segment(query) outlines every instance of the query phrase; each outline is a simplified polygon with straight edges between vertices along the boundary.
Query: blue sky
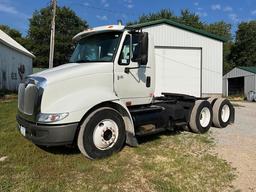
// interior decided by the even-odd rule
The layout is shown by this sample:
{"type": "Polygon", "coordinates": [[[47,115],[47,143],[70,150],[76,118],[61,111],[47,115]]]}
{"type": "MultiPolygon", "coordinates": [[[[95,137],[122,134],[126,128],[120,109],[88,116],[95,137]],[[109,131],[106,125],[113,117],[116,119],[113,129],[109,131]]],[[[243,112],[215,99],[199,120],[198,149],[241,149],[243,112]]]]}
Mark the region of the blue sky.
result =
{"type": "MultiPolygon", "coordinates": [[[[256,19],[256,0],[156,0],[83,0],[58,0],[58,5],[71,7],[80,17],[88,21],[88,22],[91,27],[108,24],[116,24],[120,18],[124,23],[134,20],[143,13],[147,13],[157,11],[163,8],[170,8],[177,15],[179,14],[181,9],[187,8],[199,15],[204,22],[211,23],[216,21],[223,20],[233,25],[233,32],[235,31],[238,23],[242,21],[246,21],[256,19]]],[[[28,20],[34,11],[46,6],[50,4],[50,0],[0,0],[0,24],[5,24],[17,29],[26,35],[28,28],[28,20]]]]}

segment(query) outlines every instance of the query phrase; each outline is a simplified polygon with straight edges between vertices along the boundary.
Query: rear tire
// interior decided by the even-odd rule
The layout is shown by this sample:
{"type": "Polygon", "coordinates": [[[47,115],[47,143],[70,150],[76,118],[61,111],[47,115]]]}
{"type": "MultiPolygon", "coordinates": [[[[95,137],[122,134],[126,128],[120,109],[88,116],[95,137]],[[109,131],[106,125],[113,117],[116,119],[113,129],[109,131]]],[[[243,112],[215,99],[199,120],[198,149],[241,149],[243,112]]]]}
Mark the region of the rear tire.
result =
{"type": "Polygon", "coordinates": [[[213,106],[213,123],[214,127],[221,128],[223,128],[227,126],[231,122],[232,114],[234,114],[234,109],[232,105],[229,100],[228,100],[224,98],[221,98],[217,99],[213,106]]]}
{"type": "Polygon", "coordinates": [[[218,98],[214,97],[210,97],[209,99],[206,100],[211,104],[212,108],[214,104],[218,98]]]}
{"type": "Polygon", "coordinates": [[[125,125],[122,116],[114,109],[107,107],[103,107],[96,110],[89,115],[82,124],[79,132],[78,139],[78,147],[82,154],[91,159],[103,158],[109,156],[115,152],[120,151],[124,145],[125,141],[125,125]]]}
{"type": "Polygon", "coordinates": [[[205,133],[210,129],[212,122],[212,109],[211,105],[208,101],[204,100],[198,100],[194,102],[196,103],[195,104],[192,110],[190,118],[189,125],[192,131],[196,133],[205,133]]]}

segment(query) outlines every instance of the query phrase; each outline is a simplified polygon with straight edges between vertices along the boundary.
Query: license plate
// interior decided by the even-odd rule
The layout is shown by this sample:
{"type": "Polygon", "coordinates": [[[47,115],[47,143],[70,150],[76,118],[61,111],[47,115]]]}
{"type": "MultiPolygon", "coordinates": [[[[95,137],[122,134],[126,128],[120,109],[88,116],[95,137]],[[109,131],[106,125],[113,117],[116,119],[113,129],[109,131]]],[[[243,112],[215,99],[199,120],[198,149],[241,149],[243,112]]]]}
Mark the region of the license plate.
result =
{"type": "Polygon", "coordinates": [[[20,126],[20,131],[23,136],[26,136],[26,128],[22,126],[20,126]]]}

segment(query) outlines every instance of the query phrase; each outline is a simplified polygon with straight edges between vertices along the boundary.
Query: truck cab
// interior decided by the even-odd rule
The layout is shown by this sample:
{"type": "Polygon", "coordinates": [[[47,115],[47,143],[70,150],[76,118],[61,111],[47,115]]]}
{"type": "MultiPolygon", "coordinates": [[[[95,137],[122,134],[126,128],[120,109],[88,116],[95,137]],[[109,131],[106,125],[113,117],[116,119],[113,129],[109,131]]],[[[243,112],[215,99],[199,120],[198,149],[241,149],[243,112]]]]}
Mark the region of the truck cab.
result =
{"type": "Polygon", "coordinates": [[[28,76],[25,83],[20,83],[18,97],[18,112],[17,116],[18,128],[22,135],[36,144],[46,146],[77,144],[81,152],[86,156],[93,159],[107,156],[121,149],[125,142],[133,147],[137,145],[137,136],[162,131],[173,127],[186,126],[190,125],[195,132],[202,133],[206,132],[213,123],[214,116],[213,111],[214,103],[218,103],[216,116],[220,116],[221,105],[226,106],[226,118],[220,124],[221,118],[217,117],[215,124],[224,127],[233,121],[234,111],[232,105],[226,100],[212,99],[212,102],[206,100],[209,98],[199,99],[188,95],[164,93],[162,97],[154,97],[155,83],[155,62],[154,41],[148,33],[118,25],[109,25],[86,30],[76,35],[73,39],[76,43],[76,47],[70,59],[69,63],[28,76]]]}

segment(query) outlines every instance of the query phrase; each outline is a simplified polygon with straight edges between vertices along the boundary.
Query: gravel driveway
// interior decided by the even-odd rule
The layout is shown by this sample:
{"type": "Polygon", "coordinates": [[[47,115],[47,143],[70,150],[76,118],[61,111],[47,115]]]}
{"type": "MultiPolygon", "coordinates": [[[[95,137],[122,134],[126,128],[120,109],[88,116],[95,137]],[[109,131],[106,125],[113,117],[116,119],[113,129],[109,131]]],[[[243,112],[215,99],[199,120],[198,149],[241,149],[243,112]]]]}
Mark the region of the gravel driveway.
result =
{"type": "Polygon", "coordinates": [[[233,167],[237,169],[238,175],[237,179],[233,183],[235,190],[240,191],[254,191],[256,192],[256,103],[240,102],[235,102],[242,107],[235,107],[236,113],[235,124],[231,125],[224,129],[211,129],[214,137],[217,143],[216,147],[216,151],[220,156],[222,158],[230,162],[233,167]]]}

